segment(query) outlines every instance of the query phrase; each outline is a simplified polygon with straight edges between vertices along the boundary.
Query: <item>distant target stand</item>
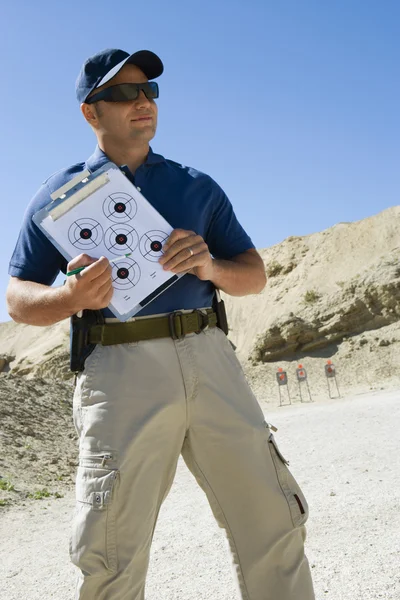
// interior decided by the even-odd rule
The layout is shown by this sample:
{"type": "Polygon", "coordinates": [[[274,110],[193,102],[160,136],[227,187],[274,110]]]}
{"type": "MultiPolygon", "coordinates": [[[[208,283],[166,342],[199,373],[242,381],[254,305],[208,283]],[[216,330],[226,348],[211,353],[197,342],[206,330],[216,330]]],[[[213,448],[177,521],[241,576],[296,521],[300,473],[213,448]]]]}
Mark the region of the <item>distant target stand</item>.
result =
{"type": "Polygon", "coordinates": [[[307,389],[309,398],[308,402],[313,402],[308,382],[307,372],[305,368],[304,368],[302,364],[299,364],[297,369],[296,370],[296,375],[299,387],[299,393],[301,401],[301,402],[305,402],[307,400],[303,400],[302,389],[305,386],[307,389]]]}
{"type": "Polygon", "coordinates": [[[290,392],[289,393],[288,381],[287,372],[282,369],[283,368],[278,368],[278,370],[276,374],[276,378],[277,380],[279,393],[280,407],[284,405],[282,397],[282,393],[281,391],[285,386],[286,388],[287,394],[289,402],[290,405],[291,403],[290,392]]]}
{"type": "Polygon", "coordinates": [[[325,372],[328,388],[329,396],[331,399],[335,397],[341,397],[338,385],[336,374],[336,369],[332,362],[333,361],[328,360],[325,366],[325,372]],[[338,396],[332,396],[331,386],[333,388],[335,383],[337,392],[338,396]]]}

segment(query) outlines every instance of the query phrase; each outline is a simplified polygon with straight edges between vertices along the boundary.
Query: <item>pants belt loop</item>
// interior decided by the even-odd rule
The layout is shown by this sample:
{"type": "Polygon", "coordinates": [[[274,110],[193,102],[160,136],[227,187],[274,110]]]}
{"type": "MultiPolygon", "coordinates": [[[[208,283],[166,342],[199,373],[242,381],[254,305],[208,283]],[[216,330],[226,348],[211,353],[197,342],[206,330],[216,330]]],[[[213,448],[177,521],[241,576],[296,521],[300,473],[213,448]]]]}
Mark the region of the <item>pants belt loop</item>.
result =
{"type": "Polygon", "coordinates": [[[168,317],[169,323],[169,329],[171,337],[171,338],[175,340],[184,338],[185,336],[181,316],[184,314],[180,311],[176,311],[171,313],[170,313],[168,317]],[[176,328],[176,323],[175,318],[177,317],[179,321],[180,331],[178,335],[176,328]]]}

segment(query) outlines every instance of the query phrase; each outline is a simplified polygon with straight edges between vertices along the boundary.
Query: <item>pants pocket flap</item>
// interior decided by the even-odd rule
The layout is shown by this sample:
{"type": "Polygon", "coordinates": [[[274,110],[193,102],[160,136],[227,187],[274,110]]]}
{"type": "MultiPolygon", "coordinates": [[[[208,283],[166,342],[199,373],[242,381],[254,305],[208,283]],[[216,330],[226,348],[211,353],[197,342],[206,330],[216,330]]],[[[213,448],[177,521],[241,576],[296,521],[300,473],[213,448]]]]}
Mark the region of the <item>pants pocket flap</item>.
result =
{"type": "Polygon", "coordinates": [[[117,475],[117,471],[98,468],[78,467],[76,482],[76,501],[89,504],[95,509],[103,510],[111,501],[112,491],[117,475]]]}

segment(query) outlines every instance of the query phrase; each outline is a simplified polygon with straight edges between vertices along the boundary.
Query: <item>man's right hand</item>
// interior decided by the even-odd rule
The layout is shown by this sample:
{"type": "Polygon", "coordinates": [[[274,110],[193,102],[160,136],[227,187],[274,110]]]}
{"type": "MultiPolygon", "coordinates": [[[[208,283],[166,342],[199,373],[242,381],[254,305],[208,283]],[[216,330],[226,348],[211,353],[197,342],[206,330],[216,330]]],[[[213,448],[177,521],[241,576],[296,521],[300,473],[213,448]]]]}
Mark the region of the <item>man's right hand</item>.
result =
{"type": "Polygon", "coordinates": [[[69,262],[67,268],[67,272],[83,266],[86,268],[76,275],[68,276],[64,287],[74,313],[84,309],[98,310],[107,307],[111,300],[113,293],[112,280],[111,278],[112,268],[108,259],[104,257],[97,259],[91,257],[86,254],[81,254],[69,262]]]}

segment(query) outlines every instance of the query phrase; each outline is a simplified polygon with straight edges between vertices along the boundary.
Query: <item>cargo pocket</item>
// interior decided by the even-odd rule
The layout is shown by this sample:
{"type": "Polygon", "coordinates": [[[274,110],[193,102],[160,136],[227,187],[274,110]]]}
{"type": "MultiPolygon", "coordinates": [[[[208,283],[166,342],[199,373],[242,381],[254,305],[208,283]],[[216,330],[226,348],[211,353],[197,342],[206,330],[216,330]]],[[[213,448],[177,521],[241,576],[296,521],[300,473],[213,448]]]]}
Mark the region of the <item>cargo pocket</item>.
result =
{"type": "Polygon", "coordinates": [[[287,501],[290,512],[293,525],[297,527],[304,525],[308,518],[309,514],[309,509],[308,504],[304,495],[288,467],[289,464],[280,451],[274,436],[269,430],[268,424],[266,424],[267,430],[269,432],[268,443],[269,450],[274,464],[278,480],[283,493],[287,501]]]}
{"type": "Polygon", "coordinates": [[[81,461],[77,471],[76,484],[76,504],[70,541],[70,551],[71,561],[87,575],[98,576],[116,572],[118,567],[117,560],[116,527],[116,508],[115,504],[116,486],[119,474],[117,470],[101,468],[96,458],[93,458],[91,467],[89,459],[85,459],[83,467],[81,461]]]}

